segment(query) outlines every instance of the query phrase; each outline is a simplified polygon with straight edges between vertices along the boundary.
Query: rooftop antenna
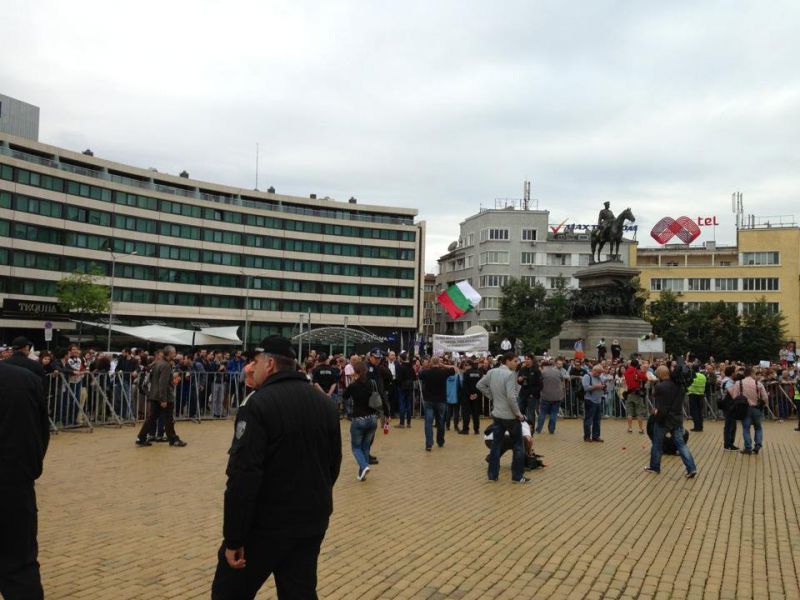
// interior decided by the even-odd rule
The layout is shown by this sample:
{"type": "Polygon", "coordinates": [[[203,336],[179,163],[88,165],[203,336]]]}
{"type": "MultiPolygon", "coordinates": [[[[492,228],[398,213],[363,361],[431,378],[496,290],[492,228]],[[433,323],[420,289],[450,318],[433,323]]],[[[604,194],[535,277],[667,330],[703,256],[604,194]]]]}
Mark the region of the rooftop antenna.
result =
{"type": "Polygon", "coordinates": [[[737,191],[732,194],[732,210],[736,215],[736,226],[738,230],[741,227],[745,227],[745,223],[743,219],[743,208],[742,193],[737,191]]]}
{"type": "Polygon", "coordinates": [[[255,191],[258,191],[259,179],[259,143],[256,143],[256,165],[255,174],[256,176],[255,191]]]}
{"type": "Polygon", "coordinates": [[[531,191],[531,183],[528,179],[524,181],[523,200],[523,210],[529,210],[531,191]]]}

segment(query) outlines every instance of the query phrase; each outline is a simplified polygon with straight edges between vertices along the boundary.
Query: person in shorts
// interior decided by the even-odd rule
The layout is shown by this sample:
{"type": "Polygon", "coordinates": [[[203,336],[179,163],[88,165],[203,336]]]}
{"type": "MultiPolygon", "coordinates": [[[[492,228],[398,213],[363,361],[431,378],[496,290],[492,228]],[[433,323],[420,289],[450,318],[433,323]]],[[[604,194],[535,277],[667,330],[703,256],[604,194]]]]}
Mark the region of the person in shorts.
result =
{"type": "Polygon", "coordinates": [[[632,359],[624,373],[625,382],[627,391],[625,403],[628,426],[627,432],[632,434],[632,429],[633,417],[637,418],[640,434],[644,434],[644,420],[647,416],[647,410],[646,401],[644,395],[644,386],[647,381],[647,375],[645,371],[641,369],[640,365],[637,359],[632,359]]]}

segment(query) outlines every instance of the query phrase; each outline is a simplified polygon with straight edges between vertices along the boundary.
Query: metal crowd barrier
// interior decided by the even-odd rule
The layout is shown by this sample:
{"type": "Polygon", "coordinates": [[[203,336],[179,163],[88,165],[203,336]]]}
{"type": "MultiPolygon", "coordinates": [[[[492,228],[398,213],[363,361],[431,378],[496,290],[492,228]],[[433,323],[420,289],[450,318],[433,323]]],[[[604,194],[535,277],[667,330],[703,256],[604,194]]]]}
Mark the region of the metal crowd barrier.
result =
{"type": "MultiPolygon", "coordinates": [[[[47,377],[45,389],[52,429],[56,430],[85,429],[90,431],[97,425],[132,425],[147,418],[150,408],[148,397],[148,378],[144,372],[120,373],[85,372],[78,375],[64,375],[58,371],[47,377]]],[[[244,379],[242,373],[200,373],[193,371],[174,371],[173,406],[175,420],[192,420],[197,422],[214,419],[224,419],[235,414],[245,397],[244,379]]]]}
{"type": "MultiPolygon", "coordinates": [[[[78,375],[66,375],[56,372],[47,377],[45,386],[52,429],[56,431],[65,430],[91,430],[97,426],[133,426],[136,422],[146,419],[151,407],[147,398],[148,378],[144,372],[122,373],[85,372],[78,375]]],[[[178,421],[196,421],[225,419],[234,415],[247,394],[242,373],[209,373],[175,370],[173,374],[175,384],[173,390],[174,419],[178,421]]],[[[777,420],[792,418],[797,415],[798,409],[793,399],[794,385],[776,381],[765,384],[769,399],[765,407],[765,417],[777,420]]],[[[584,395],[580,376],[564,380],[564,393],[559,412],[559,418],[584,418],[584,395]]],[[[603,402],[602,415],[607,418],[626,418],[625,399],[610,380],[607,393],[603,402]]],[[[704,418],[715,420],[724,418],[716,403],[722,391],[717,388],[704,396],[704,418]]],[[[422,390],[419,381],[415,379],[412,389],[412,416],[423,417],[422,390]]],[[[646,384],[643,394],[649,408],[653,408],[651,384],[646,384]]],[[[482,415],[487,418],[491,411],[491,402],[484,397],[482,415]]],[[[684,404],[685,418],[690,418],[688,394],[684,404]]],[[[344,407],[340,389],[338,400],[343,413],[344,407]]]]}

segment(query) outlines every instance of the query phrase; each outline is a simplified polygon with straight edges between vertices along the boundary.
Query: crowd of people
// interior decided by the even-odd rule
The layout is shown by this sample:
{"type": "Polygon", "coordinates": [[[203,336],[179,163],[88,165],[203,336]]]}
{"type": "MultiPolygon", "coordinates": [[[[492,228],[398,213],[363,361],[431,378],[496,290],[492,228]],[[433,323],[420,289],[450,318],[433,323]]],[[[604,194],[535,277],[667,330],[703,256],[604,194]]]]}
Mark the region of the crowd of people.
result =
{"type": "MultiPolygon", "coordinates": [[[[509,349],[495,357],[452,354],[420,358],[375,347],[364,354],[328,355],[312,351],[299,362],[287,339],[272,335],[250,353],[199,350],[181,353],[169,345],[155,352],[132,348],[111,354],[72,347],[52,353],[34,353],[29,339],[18,338],[0,352],[0,375],[29,396],[30,416],[36,430],[28,460],[6,474],[22,482],[5,499],[15,511],[35,506],[32,483],[39,475],[51,425],[68,425],[76,417],[52,398],[68,393],[79,413],[92,402],[81,390],[89,373],[94,382],[108,380],[105,400],[124,410],[118,399],[127,397],[131,417],[145,417],[135,443],[145,447],[162,438],[175,448],[187,445],[175,432],[175,416],[191,416],[193,410],[207,410],[211,417],[235,416],[234,436],[229,457],[223,539],[213,588],[214,597],[251,597],[273,571],[279,588],[315,586],[316,560],[332,508],[330,492],[339,474],[341,459],[341,420],[349,419],[350,447],[356,466],[356,479],[363,482],[380,459],[372,452],[378,427],[413,428],[415,413],[423,417],[422,437],[426,453],[445,447],[447,432],[485,437],[488,482],[498,482],[502,454],[511,451],[511,480],[519,485],[531,482],[525,471],[542,467],[542,457],[534,452],[534,433],[554,435],[566,402],[572,399],[582,403],[583,441],[602,445],[601,426],[609,404],[619,403],[627,419],[627,432],[652,435],[648,473],[659,474],[664,451],[680,455],[689,479],[699,473],[683,427],[687,397],[693,433],[703,433],[704,417],[710,412],[725,417],[723,449],[753,455],[763,450],[765,411],[778,418],[790,415],[791,401],[800,404],[797,366],[783,354],[784,363],[754,366],[710,358],[704,363],[690,355],[649,360],[637,356],[624,360],[613,346],[610,359],[599,344],[597,359],[523,355],[509,349]],[[299,538],[287,529],[300,512],[305,525],[299,538]],[[743,449],[734,444],[739,423],[742,428],[743,449]],[[289,536],[293,543],[276,547],[275,542],[289,536]],[[481,432],[481,418],[489,416],[492,420],[481,432]],[[256,569],[242,570],[245,564],[256,564],[256,569]],[[54,381],[65,382],[58,393],[54,381]]],[[[17,522],[21,537],[33,537],[33,545],[13,552],[27,577],[38,580],[34,521],[17,522]]],[[[13,435],[9,418],[1,424],[13,435]]]]}

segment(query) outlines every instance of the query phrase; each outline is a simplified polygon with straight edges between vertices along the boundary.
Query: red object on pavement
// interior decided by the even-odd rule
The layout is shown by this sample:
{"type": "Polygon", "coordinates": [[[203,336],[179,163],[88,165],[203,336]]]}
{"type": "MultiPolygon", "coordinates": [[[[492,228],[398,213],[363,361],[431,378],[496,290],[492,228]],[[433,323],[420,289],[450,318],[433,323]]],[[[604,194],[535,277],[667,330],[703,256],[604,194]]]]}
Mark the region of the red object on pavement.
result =
{"type": "Polygon", "coordinates": [[[385,435],[389,433],[389,424],[388,420],[384,423],[383,428],[383,432],[385,435]]]}

